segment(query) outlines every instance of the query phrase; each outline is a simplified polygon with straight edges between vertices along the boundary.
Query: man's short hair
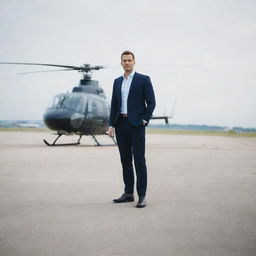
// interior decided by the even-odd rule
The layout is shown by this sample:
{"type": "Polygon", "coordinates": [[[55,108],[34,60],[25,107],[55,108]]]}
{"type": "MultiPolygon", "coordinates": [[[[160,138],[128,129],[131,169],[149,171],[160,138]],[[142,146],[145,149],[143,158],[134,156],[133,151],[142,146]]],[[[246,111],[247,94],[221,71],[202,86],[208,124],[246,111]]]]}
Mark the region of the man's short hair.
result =
{"type": "Polygon", "coordinates": [[[134,61],[135,59],[135,58],[134,54],[130,51],[127,50],[125,51],[121,54],[121,60],[124,54],[125,55],[132,55],[134,61]]]}

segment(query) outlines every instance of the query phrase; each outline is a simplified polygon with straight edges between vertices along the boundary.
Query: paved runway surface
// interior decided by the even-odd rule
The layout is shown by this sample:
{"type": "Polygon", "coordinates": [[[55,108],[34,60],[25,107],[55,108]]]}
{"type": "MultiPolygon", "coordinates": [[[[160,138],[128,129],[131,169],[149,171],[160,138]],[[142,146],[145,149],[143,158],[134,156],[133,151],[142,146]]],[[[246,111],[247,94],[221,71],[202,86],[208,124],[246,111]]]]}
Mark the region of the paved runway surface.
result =
{"type": "MultiPolygon", "coordinates": [[[[112,256],[116,255],[135,256],[256,256],[256,138],[189,135],[147,135],[148,192],[147,199],[148,206],[142,210],[135,207],[136,202],[121,204],[112,204],[112,199],[121,195],[123,190],[121,168],[117,146],[95,147],[92,139],[88,137],[82,138],[82,145],[65,147],[48,147],[43,144],[43,137],[51,141],[54,137],[48,132],[0,132],[0,256],[112,256]]],[[[112,143],[107,137],[98,139],[107,143],[112,143]]],[[[75,141],[71,136],[68,141],[75,141]]]]}

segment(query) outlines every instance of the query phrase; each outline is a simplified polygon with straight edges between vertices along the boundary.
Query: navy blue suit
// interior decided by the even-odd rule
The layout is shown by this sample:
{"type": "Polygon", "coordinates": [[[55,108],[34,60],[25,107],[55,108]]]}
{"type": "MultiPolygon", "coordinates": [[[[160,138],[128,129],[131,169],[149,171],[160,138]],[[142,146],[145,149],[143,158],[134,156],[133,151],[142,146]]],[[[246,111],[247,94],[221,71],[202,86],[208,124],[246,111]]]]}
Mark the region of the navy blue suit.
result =
{"type": "Polygon", "coordinates": [[[149,77],[135,72],[131,84],[127,101],[127,111],[128,117],[123,117],[120,115],[121,107],[121,90],[123,78],[122,76],[114,80],[111,104],[111,109],[109,122],[109,126],[115,127],[116,137],[120,155],[123,171],[123,178],[125,186],[125,193],[133,194],[134,186],[134,174],[132,160],[134,160],[137,178],[136,188],[139,196],[145,196],[147,187],[147,170],[145,158],[145,127],[143,124],[143,120],[147,121],[147,125],[152,115],[155,105],[155,98],[152,84],[149,77]]]}

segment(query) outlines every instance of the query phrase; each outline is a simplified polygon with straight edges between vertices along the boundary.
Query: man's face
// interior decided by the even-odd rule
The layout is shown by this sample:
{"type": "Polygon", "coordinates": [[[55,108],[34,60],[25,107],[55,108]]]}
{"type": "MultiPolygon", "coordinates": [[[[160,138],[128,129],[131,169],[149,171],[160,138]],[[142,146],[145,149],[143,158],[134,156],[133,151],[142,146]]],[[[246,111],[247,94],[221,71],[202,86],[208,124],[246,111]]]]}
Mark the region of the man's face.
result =
{"type": "Polygon", "coordinates": [[[135,60],[134,60],[132,55],[130,54],[128,55],[123,55],[121,59],[121,64],[124,70],[124,71],[128,72],[132,72],[135,64],[135,60]]]}

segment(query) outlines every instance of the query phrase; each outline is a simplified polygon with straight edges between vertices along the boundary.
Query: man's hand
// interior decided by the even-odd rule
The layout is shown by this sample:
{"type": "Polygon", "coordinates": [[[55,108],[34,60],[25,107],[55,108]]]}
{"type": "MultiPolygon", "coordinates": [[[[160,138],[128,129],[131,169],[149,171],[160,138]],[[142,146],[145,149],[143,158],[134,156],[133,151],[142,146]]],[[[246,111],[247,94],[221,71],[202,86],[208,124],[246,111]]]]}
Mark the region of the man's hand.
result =
{"type": "Polygon", "coordinates": [[[143,120],[143,124],[144,126],[148,123],[147,122],[146,120],[143,120]]]}
{"type": "Polygon", "coordinates": [[[108,131],[107,132],[110,137],[114,137],[115,133],[115,128],[113,127],[109,127],[108,131]]]}

